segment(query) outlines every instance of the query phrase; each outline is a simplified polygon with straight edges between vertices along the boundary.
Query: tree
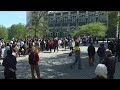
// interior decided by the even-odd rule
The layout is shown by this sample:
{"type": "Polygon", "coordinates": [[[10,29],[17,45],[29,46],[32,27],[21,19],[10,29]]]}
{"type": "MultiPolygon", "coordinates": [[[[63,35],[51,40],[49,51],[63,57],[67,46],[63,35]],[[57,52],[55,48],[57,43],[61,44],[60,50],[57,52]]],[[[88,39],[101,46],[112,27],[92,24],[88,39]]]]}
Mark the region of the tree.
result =
{"type": "Polygon", "coordinates": [[[21,39],[26,37],[27,32],[25,28],[25,25],[20,23],[18,24],[14,24],[8,29],[9,33],[9,39],[16,38],[17,39],[21,39]]]}
{"type": "Polygon", "coordinates": [[[7,28],[1,25],[0,26],[0,38],[8,39],[8,32],[7,28]]]}
{"type": "MultiPolygon", "coordinates": [[[[31,19],[27,25],[27,28],[31,27],[29,28],[32,28],[30,29],[34,31],[34,37],[36,37],[38,33],[38,36],[40,35],[41,37],[42,34],[46,34],[48,30],[47,17],[48,17],[47,14],[48,16],[47,11],[32,11],[31,19]]],[[[31,31],[31,32],[32,32],[32,31],[31,31]]]]}
{"type": "Polygon", "coordinates": [[[109,27],[107,33],[109,38],[110,37],[116,37],[116,30],[117,26],[116,28],[118,20],[120,23],[120,18],[117,16],[118,12],[119,11],[109,11],[109,15],[108,13],[109,17],[109,19],[108,23],[109,21],[108,25],[109,27]]]}
{"type": "Polygon", "coordinates": [[[76,36],[82,36],[86,35],[91,36],[89,35],[96,37],[96,36],[99,37],[105,37],[107,29],[107,28],[103,23],[97,22],[93,22],[95,23],[91,23],[81,26],[80,25],[80,29],[76,31],[75,31],[73,35],[76,36]]]}

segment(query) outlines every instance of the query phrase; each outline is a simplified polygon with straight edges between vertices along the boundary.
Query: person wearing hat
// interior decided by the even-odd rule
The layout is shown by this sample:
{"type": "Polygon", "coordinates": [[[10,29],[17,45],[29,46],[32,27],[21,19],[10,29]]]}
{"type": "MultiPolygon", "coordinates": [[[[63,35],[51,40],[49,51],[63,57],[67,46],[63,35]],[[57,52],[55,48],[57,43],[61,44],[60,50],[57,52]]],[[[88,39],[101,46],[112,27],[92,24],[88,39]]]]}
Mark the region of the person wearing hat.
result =
{"type": "Polygon", "coordinates": [[[113,79],[114,77],[115,70],[116,64],[116,59],[114,55],[113,55],[111,50],[107,49],[106,52],[106,56],[103,62],[101,63],[104,64],[105,64],[107,68],[108,72],[108,73],[107,76],[108,74],[108,79],[113,79]]]}

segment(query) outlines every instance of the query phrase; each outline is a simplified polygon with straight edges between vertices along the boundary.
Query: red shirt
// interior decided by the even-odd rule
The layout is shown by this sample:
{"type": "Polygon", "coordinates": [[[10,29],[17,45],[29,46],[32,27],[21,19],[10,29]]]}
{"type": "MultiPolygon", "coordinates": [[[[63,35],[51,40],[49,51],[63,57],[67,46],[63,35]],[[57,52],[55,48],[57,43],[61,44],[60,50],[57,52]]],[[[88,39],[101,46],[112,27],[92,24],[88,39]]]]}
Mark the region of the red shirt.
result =
{"type": "Polygon", "coordinates": [[[33,60],[35,60],[35,64],[38,64],[39,60],[39,55],[36,51],[35,55],[35,59],[33,60]]]}

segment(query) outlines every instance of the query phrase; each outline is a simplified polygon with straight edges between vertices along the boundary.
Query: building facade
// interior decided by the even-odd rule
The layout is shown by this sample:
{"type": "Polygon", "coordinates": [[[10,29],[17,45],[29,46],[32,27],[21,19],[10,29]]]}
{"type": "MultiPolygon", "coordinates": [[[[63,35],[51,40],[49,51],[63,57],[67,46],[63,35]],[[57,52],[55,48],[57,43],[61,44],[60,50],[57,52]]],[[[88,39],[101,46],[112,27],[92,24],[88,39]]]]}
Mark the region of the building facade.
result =
{"type": "Polygon", "coordinates": [[[26,14],[26,23],[27,23],[31,20],[32,16],[31,18],[32,11],[27,11],[26,14]]]}
{"type": "MultiPolygon", "coordinates": [[[[107,25],[108,19],[108,14],[107,16],[106,11],[48,11],[48,28],[50,32],[49,35],[49,37],[64,37],[68,36],[70,32],[74,32],[76,30],[80,28],[78,27],[92,22],[101,22],[106,24],[104,25],[107,25]]],[[[31,12],[29,12],[31,11],[27,12],[27,24],[31,18],[31,12]]]]}
{"type": "Polygon", "coordinates": [[[64,37],[69,36],[67,35],[71,32],[73,32],[79,28],[79,26],[80,26],[93,22],[101,22],[106,24],[104,25],[107,25],[108,19],[108,14],[107,16],[106,11],[51,11],[53,12],[48,12],[48,21],[50,34],[48,35],[51,37],[64,37]]]}

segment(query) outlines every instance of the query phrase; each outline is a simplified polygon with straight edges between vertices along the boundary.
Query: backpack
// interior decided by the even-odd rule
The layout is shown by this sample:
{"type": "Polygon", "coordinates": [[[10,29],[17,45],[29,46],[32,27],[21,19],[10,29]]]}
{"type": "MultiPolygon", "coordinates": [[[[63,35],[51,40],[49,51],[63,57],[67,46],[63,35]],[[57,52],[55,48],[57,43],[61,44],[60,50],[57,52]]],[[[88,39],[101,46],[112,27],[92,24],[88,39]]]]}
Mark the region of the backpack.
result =
{"type": "Polygon", "coordinates": [[[105,52],[105,49],[103,48],[98,48],[97,54],[99,55],[97,56],[104,56],[105,52]]]}
{"type": "Polygon", "coordinates": [[[35,64],[34,57],[35,55],[32,51],[29,55],[29,64],[35,64]]]}

